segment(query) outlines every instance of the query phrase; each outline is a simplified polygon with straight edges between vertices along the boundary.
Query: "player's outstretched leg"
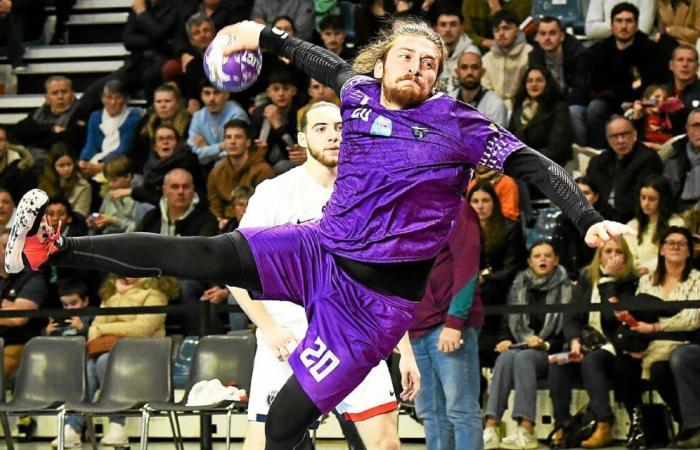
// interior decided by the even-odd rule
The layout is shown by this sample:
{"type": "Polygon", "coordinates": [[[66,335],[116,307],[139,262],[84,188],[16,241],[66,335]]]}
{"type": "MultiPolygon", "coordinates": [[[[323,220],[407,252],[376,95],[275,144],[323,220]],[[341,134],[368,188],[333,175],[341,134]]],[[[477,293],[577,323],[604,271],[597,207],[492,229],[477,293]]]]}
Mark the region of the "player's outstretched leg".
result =
{"type": "Polygon", "coordinates": [[[266,444],[265,450],[296,450],[305,448],[304,441],[308,435],[307,430],[321,415],[320,411],[302,388],[293,374],[279,392],[272,403],[269,410],[265,425],[266,444]]]}

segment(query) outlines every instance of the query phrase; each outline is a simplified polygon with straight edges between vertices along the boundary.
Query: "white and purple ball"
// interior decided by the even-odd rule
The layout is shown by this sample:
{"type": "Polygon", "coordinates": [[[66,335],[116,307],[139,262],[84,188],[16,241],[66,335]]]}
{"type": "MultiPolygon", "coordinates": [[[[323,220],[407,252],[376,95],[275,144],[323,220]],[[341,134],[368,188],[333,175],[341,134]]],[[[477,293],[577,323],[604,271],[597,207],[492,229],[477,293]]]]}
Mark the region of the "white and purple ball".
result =
{"type": "Polygon", "coordinates": [[[239,92],[245,90],[254,84],[262,69],[262,54],[259,49],[234,52],[228,56],[224,56],[223,50],[231,45],[231,37],[226,35],[219,35],[211,42],[204,55],[204,70],[207,77],[217,89],[233,92],[239,92]]]}

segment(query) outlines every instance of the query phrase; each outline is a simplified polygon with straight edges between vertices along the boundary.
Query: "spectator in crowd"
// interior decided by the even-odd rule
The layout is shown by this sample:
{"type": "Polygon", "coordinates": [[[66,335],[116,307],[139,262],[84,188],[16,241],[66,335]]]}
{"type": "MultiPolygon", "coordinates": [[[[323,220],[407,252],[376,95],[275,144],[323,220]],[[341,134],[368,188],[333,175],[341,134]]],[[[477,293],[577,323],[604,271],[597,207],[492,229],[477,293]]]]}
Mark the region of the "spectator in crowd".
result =
{"type": "MultiPolygon", "coordinates": [[[[67,310],[87,308],[89,302],[87,287],[84,282],[76,278],[67,278],[59,281],[58,286],[58,293],[62,307],[67,310]]],[[[47,326],[43,329],[42,334],[48,336],[87,336],[88,329],[94,318],[90,316],[73,316],[66,318],[57,320],[50,316],[47,326]]]]}
{"type": "Polygon", "coordinates": [[[189,130],[187,142],[198,159],[200,164],[204,166],[210,166],[219,160],[224,158],[226,154],[224,146],[224,126],[229,120],[238,119],[247,122],[249,117],[239,104],[229,99],[229,93],[213,86],[207,79],[201,86],[200,93],[202,102],[205,106],[194,114],[189,130]]]}
{"type": "Polygon", "coordinates": [[[519,30],[517,17],[511,13],[501,11],[493,16],[492,23],[494,38],[494,43],[489,52],[483,57],[483,65],[486,71],[481,83],[487,88],[492,90],[504,100],[509,110],[513,109],[513,101],[528,65],[528,56],[532,49],[531,45],[526,42],[525,35],[519,30]]]}
{"type": "MultiPolygon", "coordinates": [[[[564,334],[573,361],[581,364],[550,365],[549,387],[556,425],[559,429],[554,438],[554,444],[563,445],[564,436],[563,429],[573,419],[570,413],[571,393],[574,381],[581,380],[590,400],[590,409],[596,421],[596,426],[592,436],[578,444],[585,448],[599,448],[607,446],[613,442],[612,426],[614,417],[609,398],[609,393],[613,386],[613,376],[614,358],[618,351],[614,345],[616,339],[615,335],[619,323],[612,312],[591,311],[591,312],[565,314],[564,334]]],[[[580,305],[606,303],[610,300],[605,293],[614,292],[621,296],[634,295],[638,280],[632,260],[632,256],[624,240],[610,240],[597,250],[590,264],[583,270],[573,291],[572,302],[580,305]],[[599,285],[614,284],[614,291],[598,289],[599,285]]]]}
{"type": "MultiPolygon", "coordinates": [[[[585,35],[588,40],[602,40],[608,38],[611,34],[611,14],[614,7],[625,0],[590,0],[585,17],[585,35]]],[[[656,7],[654,0],[630,0],[625,3],[633,4],[642,13],[638,19],[639,29],[645,34],[650,35],[654,24],[656,7]]]]}
{"type": "MultiPolygon", "coordinates": [[[[577,280],[582,269],[589,265],[594,256],[595,250],[588,246],[581,238],[580,232],[576,229],[572,221],[561,213],[557,218],[552,238],[552,242],[556,249],[561,265],[564,266],[572,280],[577,280]]],[[[607,220],[616,220],[617,214],[607,203],[600,201],[600,192],[598,187],[590,177],[585,176],[577,178],[575,182],[584,194],[588,202],[607,220]]]]}
{"type": "Polygon", "coordinates": [[[443,63],[443,68],[440,80],[444,89],[449,92],[454,90],[459,87],[460,83],[459,76],[457,71],[458,65],[458,61],[464,52],[469,51],[480,55],[479,49],[473,45],[472,41],[462,30],[463,22],[463,18],[462,14],[458,8],[445,8],[438,13],[437,22],[435,28],[438,33],[442,38],[448,52],[448,57],[443,63]]]}
{"type": "Polygon", "coordinates": [[[664,163],[663,173],[671,183],[673,210],[678,212],[686,210],[700,201],[700,109],[696,108],[691,111],[687,118],[686,131],[686,136],[674,142],[670,153],[664,163]]]}
{"type": "Polygon", "coordinates": [[[106,162],[118,156],[126,154],[132,143],[137,131],[137,126],[141,117],[141,111],[136,108],[127,107],[128,95],[121,82],[115,79],[106,83],[103,89],[102,97],[103,109],[93,112],[90,116],[87,129],[87,140],[80,154],[78,165],[84,177],[89,179],[103,171],[106,162]]]}
{"type": "Polygon", "coordinates": [[[50,42],[50,45],[62,45],[67,43],[66,34],[67,29],[66,25],[70,17],[70,13],[78,0],[55,0],[56,20],[54,33],[50,42]]]}
{"type": "MultiPolygon", "coordinates": [[[[495,348],[499,354],[494,369],[487,406],[485,410],[485,425],[483,436],[485,450],[501,448],[532,449],[539,447],[534,432],[536,414],[537,380],[548,376],[548,353],[556,353],[562,350],[564,342],[563,328],[564,318],[562,313],[555,312],[546,314],[511,314],[504,317],[502,338],[495,348]],[[511,388],[516,394],[511,416],[520,423],[515,433],[500,440],[498,424],[507,406],[511,388]]],[[[570,303],[572,295],[572,286],[565,269],[559,265],[554,247],[547,241],[537,241],[531,247],[528,262],[529,268],[517,274],[508,295],[508,305],[549,305],[570,303]]]]}
{"type": "Polygon", "coordinates": [[[486,71],[483,66],[481,54],[468,50],[459,57],[455,71],[458,79],[458,86],[448,94],[454,98],[457,98],[474,107],[485,116],[497,124],[504,128],[508,126],[508,111],[506,106],[502,99],[495,93],[482,85],[481,81],[486,71]]]}
{"type": "MultiPolygon", "coordinates": [[[[509,288],[517,273],[525,266],[526,256],[525,242],[522,225],[518,222],[504,218],[501,208],[499,198],[489,182],[480,182],[470,190],[467,199],[479,218],[482,243],[480,261],[479,283],[483,303],[488,306],[493,305],[505,305],[509,288]]],[[[480,363],[482,367],[493,367],[496,357],[494,350],[500,336],[500,317],[493,315],[487,315],[479,337],[479,349],[480,363]]]]}
{"type": "Polygon", "coordinates": [[[297,110],[297,123],[300,123],[303,116],[310,107],[315,103],[322,101],[332,103],[339,106],[340,104],[340,99],[331,88],[314,79],[309,78],[309,80],[307,92],[310,99],[308,103],[297,110]]]}
{"type": "MultiPolygon", "coordinates": [[[[166,306],[169,300],[177,296],[178,286],[174,279],[169,277],[151,278],[124,278],[110,276],[100,290],[101,303],[99,308],[166,306]]],[[[118,338],[125,337],[165,337],[165,314],[132,314],[128,315],[97,315],[88,329],[88,347],[91,341],[109,336],[118,338]]],[[[107,351],[89,359],[87,367],[88,391],[89,400],[93,402],[97,390],[105,381],[107,363],[111,352],[107,351]]],[[[124,427],[125,423],[125,416],[109,416],[109,429],[100,440],[102,446],[128,446],[128,436],[124,427]]],[[[64,431],[67,443],[69,439],[75,444],[80,444],[80,435],[86,419],[82,416],[68,415],[64,431]]]]}
{"type": "Polygon", "coordinates": [[[233,216],[222,231],[224,233],[232,232],[238,228],[241,220],[247,209],[248,203],[254,192],[253,189],[243,186],[238,186],[231,192],[231,199],[233,212],[233,216]]]}
{"type": "MultiPolygon", "coordinates": [[[[141,172],[146,161],[151,153],[155,140],[156,129],[161,125],[168,125],[175,129],[179,140],[182,141],[187,137],[191,116],[181,105],[181,98],[179,90],[171,85],[164,84],[157,88],[154,95],[154,103],[147,111],[138,125],[139,132],[130,151],[127,155],[132,162],[135,173],[141,172]]],[[[199,85],[196,92],[199,97],[201,89],[199,85]]]]}
{"type": "Polygon", "coordinates": [[[604,123],[611,113],[619,113],[623,102],[632,102],[641,97],[642,92],[649,84],[665,82],[668,78],[662,55],[657,45],[638,29],[639,19],[639,9],[631,3],[624,2],[612,7],[611,24],[612,35],[591,47],[591,61],[605,61],[605,64],[596,63],[591,66],[591,82],[590,87],[593,98],[588,106],[586,115],[588,139],[588,145],[597,148],[604,148],[604,123]]]}
{"type": "Polygon", "coordinates": [[[72,210],[85,217],[89,214],[92,195],[90,184],[81,176],[77,163],[72,153],[68,149],[63,146],[54,146],[46,160],[42,175],[39,180],[39,188],[45,191],[49,197],[63,196],[71,205],[72,210]]]}
{"type": "Polygon", "coordinates": [[[120,156],[111,160],[105,164],[104,175],[108,182],[110,190],[105,195],[97,215],[93,214],[87,219],[87,226],[101,234],[107,234],[133,231],[136,224],[138,203],[130,195],[113,198],[111,194],[120,189],[130,189],[133,177],[130,161],[126,157],[120,156]]]}
{"type": "Polygon", "coordinates": [[[515,17],[518,24],[529,16],[532,6],[532,0],[513,0],[508,2],[504,2],[489,0],[462,1],[462,12],[464,19],[464,31],[479,48],[488,51],[494,44],[492,22],[492,18],[502,11],[506,11],[512,13],[515,17]]]}
{"type": "Polygon", "coordinates": [[[13,73],[18,73],[26,71],[26,64],[24,60],[24,56],[25,50],[23,41],[24,29],[24,12],[20,11],[17,5],[13,5],[13,0],[2,0],[0,3],[0,42],[4,42],[13,73]]]}
{"type": "Polygon", "coordinates": [[[288,16],[292,19],[296,32],[297,37],[301,39],[310,41],[315,27],[315,9],[313,0],[255,0],[250,18],[262,24],[270,23],[274,23],[274,19],[282,15],[288,16]]]}
{"type": "MultiPolygon", "coordinates": [[[[218,230],[216,217],[212,215],[195,191],[192,176],[186,169],[176,168],[169,171],[165,176],[162,187],[162,195],[158,207],[147,212],[137,226],[136,231],[155,233],[167,236],[214,236],[218,230]]],[[[202,298],[205,292],[212,286],[195,280],[179,279],[181,301],[185,304],[197,304],[202,298]]],[[[200,319],[197,315],[184,315],[182,323],[185,335],[200,335],[199,325],[200,319]]],[[[223,322],[219,316],[213,314],[210,319],[212,333],[224,333],[223,322]]],[[[207,294],[214,297],[214,291],[207,294]]],[[[210,297],[206,299],[212,301],[210,297]]]]}
{"type": "Polygon", "coordinates": [[[266,92],[269,99],[268,103],[260,106],[251,114],[252,134],[267,144],[268,148],[266,159],[276,174],[280,174],[300,164],[305,160],[305,156],[291,160],[288,148],[294,146],[297,126],[296,121],[298,105],[295,100],[297,89],[292,78],[292,74],[286,70],[269,74],[266,92]]]}
{"type": "Polygon", "coordinates": [[[438,255],[423,299],[417,306],[415,323],[409,332],[413,349],[421,375],[421,389],[416,400],[416,413],[423,421],[427,449],[434,450],[447,448],[464,449],[477,449],[481,447],[480,436],[482,428],[481,410],[479,403],[479,379],[478,334],[483,321],[483,309],[478,288],[478,261],[472,256],[480,252],[478,219],[472,207],[465,201],[458,216],[455,231],[448,242],[438,255]]]}
{"type": "Polygon", "coordinates": [[[660,107],[669,97],[667,89],[663,85],[652,84],[645,89],[641,100],[635,100],[631,108],[625,112],[625,116],[631,119],[638,131],[639,138],[645,146],[656,151],[660,151],[664,143],[673,137],[672,125],[667,114],[661,111],[660,107]]]}
{"type": "Polygon", "coordinates": [[[566,33],[559,19],[554,17],[545,17],[539,21],[533,50],[529,55],[529,62],[531,66],[537,66],[546,68],[562,93],[569,109],[574,142],[580,145],[586,145],[586,129],[585,114],[588,101],[588,95],[591,69],[588,50],[574,37],[566,33]]]}
{"type": "Polygon", "coordinates": [[[679,2],[674,2],[670,0],[658,0],[658,28],[661,35],[660,42],[664,40],[664,37],[668,37],[673,41],[670,45],[674,45],[682,44],[694,47],[700,35],[700,3],[696,0],[690,0],[679,2]]]}
{"type": "MultiPolygon", "coordinates": [[[[639,448],[646,444],[644,430],[639,426],[640,408],[642,400],[642,379],[649,380],[653,366],[660,361],[668,361],[672,351],[686,340],[674,340],[673,333],[695,330],[700,326],[700,316],[696,308],[685,308],[669,317],[659,317],[652,321],[635,320],[636,324],[628,327],[639,336],[648,336],[644,340],[650,342],[642,352],[630,352],[617,358],[615,369],[616,386],[632,420],[628,447],[639,448]]],[[[660,236],[660,242],[657,267],[656,271],[642,276],[636,293],[655,297],[661,301],[682,301],[700,298],[700,272],[692,268],[691,262],[693,254],[692,236],[686,228],[671,226],[660,236]]],[[[663,383],[654,383],[658,378],[654,377],[651,384],[661,392],[672,411],[678,416],[678,403],[673,401],[673,395],[669,395],[663,383]]],[[[626,314],[635,318],[628,310],[615,313],[621,322],[626,314]]]]}
{"type": "Polygon", "coordinates": [[[4,127],[0,126],[0,188],[7,189],[11,195],[13,200],[19,199],[29,190],[37,186],[37,178],[35,174],[31,169],[33,162],[33,158],[29,150],[22,146],[9,143],[7,131],[4,127]]]}
{"type": "Polygon", "coordinates": [[[346,40],[346,24],[342,17],[338,15],[329,15],[320,21],[319,26],[320,36],[324,47],[337,55],[346,61],[350,62],[355,56],[355,48],[347,45],[346,40]]]}
{"type": "Polygon", "coordinates": [[[660,240],[666,229],[671,226],[685,226],[684,221],[680,216],[673,214],[673,207],[670,182],[664,176],[654,174],[645,179],[640,186],[637,205],[636,204],[635,218],[628,222],[629,226],[637,232],[637,236],[624,236],[634,258],[633,263],[637,272],[641,275],[655,272],[657,264],[660,240]]]}
{"type": "Polygon", "coordinates": [[[57,230],[60,222],[61,235],[68,237],[84,236],[88,234],[88,231],[84,216],[81,215],[73,210],[71,204],[63,197],[59,196],[50,198],[48,203],[45,214],[48,222],[53,228],[57,230]]]}
{"type": "Polygon", "coordinates": [[[0,231],[7,229],[7,230],[11,229],[15,218],[14,215],[16,205],[9,191],[3,188],[0,188],[0,231]]]}
{"type": "Polygon", "coordinates": [[[682,134],[685,130],[687,118],[691,110],[700,107],[700,83],[697,76],[698,68],[698,52],[695,47],[682,44],[675,48],[671,54],[669,65],[670,70],[673,76],[667,87],[672,96],[679,98],[684,105],[684,109],[669,114],[673,127],[674,134],[682,134]]]}
{"type": "MultiPolygon", "coordinates": [[[[25,271],[16,276],[10,277],[5,270],[4,258],[9,235],[9,230],[0,231],[0,290],[1,305],[0,310],[36,310],[43,306],[48,298],[48,287],[41,273],[32,271],[25,271]]],[[[40,334],[42,326],[41,321],[37,319],[30,319],[26,317],[15,317],[13,318],[0,318],[0,334],[4,341],[3,366],[3,375],[6,383],[9,378],[18,368],[25,344],[33,337],[40,334]]]]}
{"type": "Polygon", "coordinates": [[[252,148],[252,141],[248,124],[241,120],[234,119],[226,123],[224,127],[224,147],[227,157],[213,169],[208,178],[207,189],[210,210],[218,220],[219,229],[223,230],[230,221],[235,218],[233,200],[231,195],[234,189],[240,186],[244,186],[252,189],[266,179],[274,177],[274,172],[270,166],[265,160],[263,149],[252,148]]]}
{"type": "Polygon", "coordinates": [[[691,449],[700,447],[700,387],[697,382],[700,378],[700,369],[697,365],[700,361],[700,346],[696,340],[690,344],[681,346],[672,351],[669,363],[676,389],[676,393],[679,400],[680,423],[681,431],[677,437],[673,447],[691,449]]]}
{"type": "Polygon", "coordinates": [[[198,111],[202,106],[200,97],[201,95],[201,87],[206,78],[203,66],[203,55],[207,48],[214,38],[216,30],[214,23],[210,18],[200,12],[190,16],[185,25],[189,44],[189,49],[180,56],[180,64],[183,75],[181,82],[183,96],[187,105],[187,110],[191,115],[198,111]]]}
{"type": "Polygon", "coordinates": [[[572,141],[571,123],[567,104],[562,98],[558,87],[547,69],[540,67],[531,67],[526,70],[513,104],[513,112],[510,118],[509,129],[513,134],[530,147],[537,150],[555,162],[562,166],[572,157],[571,145],[572,141]]]}
{"type": "Polygon", "coordinates": [[[185,145],[181,145],[177,131],[173,126],[160,124],[155,130],[153,149],[150,153],[143,170],[143,184],[122,189],[115,189],[112,193],[113,200],[126,196],[130,196],[135,200],[142,203],[146,202],[157,206],[161,198],[163,181],[166,173],[175,168],[182,168],[186,170],[192,175],[196,191],[201,195],[206,192],[206,182],[202,173],[202,169],[194,153],[185,145]]]}
{"type": "Polygon", "coordinates": [[[85,91],[79,102],[81,115],[88,115],[99,108],[99,100],[104,84],[111,79],[117,79],[122,82],[126,90],[132,94],[143,89],[148,103],[152,102],[155,89],[163,82],[161,72],[165,62],[172,57],[172,42],[176,34],[178,22],[180,2],[172,1],[146,0],[133,0],[132,8],[129,12],[127,20],[123,33],[123,43],[129,53],[126,57],[124,65],[111,74],[91,84],[85,91]]]}
{"type": "Polygon", "coordinates": [[[519,205],[520,199],[518,186],[515,180],[500,172],[479,165],[475,167],[474,176],[470,181],[467,188],[468,193],[480,182],[489,182],[492,186],[499,199],[500,207],[503,217],[510,220],[516,221],[520,221],[520,210],[519,205]]]}
{"type": "Polygon", "coordinates": [[[35,164],[41,165],[52,145],[59,143],[67,144],[76,154],[84,145],[85,125],[77,116],[76,112],[77,106],[71,80],[63,76],[50,76],[45,83],[45,101],[43,105],[16,124],[13,131],[17,141],[31,150],[35,158],[35,164]]]}
{"type": "Polygon", "coordinates": [[[649,175],[662,173],[663,165],[657,153],[649,149],[637,141],[637,131],[629,120],[620,116],[613,116],[607,124],[606,131],[609,148],[599,155],[591,159],[587,171],[587,176],[599,187],[600,201],[608,203],[615,208],[619,219],[623,221],[630,221],[634,215],[634,203],[628,200],[635,197],[638,191],[639,183],[649,175]]]}

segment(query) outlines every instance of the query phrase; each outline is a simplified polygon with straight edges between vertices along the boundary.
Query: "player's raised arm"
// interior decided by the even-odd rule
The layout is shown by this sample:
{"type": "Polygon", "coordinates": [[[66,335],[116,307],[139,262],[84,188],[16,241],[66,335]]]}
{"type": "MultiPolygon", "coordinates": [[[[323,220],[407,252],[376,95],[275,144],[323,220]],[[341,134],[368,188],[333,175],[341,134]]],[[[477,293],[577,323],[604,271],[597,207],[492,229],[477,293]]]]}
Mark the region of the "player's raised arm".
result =
{"type": "Polygon", "coordinates": [[[292,63],[311,77],[330,87],[339,95],[344,83],[356,74],[352,69],[351,65],[330,51],[292,36],[285,32],[269,25],[265,26],[253,21],[243,21],[234,25],[228,26],[219,31],[218,35],[227,35],[232,38],[232,44],[224,52],[228,54],[241,50],[253,50],[259,48],[274,52],[289,59],[292,63]]]}

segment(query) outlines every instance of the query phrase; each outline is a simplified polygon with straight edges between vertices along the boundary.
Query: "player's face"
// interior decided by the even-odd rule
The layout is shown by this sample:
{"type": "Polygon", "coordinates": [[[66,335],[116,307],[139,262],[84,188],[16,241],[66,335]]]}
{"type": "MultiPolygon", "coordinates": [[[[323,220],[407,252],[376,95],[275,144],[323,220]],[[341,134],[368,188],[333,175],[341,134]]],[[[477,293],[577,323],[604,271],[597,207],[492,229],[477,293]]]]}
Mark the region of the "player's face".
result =
{"type": "Polygon", "coordinates": [[[617,40],[623,42],[627,42],[631,40],[638,29],[638,25],[633,13],[628,11],[624,11],[619,13],[612,18],[611,29],[612,33],[617,40]]]}
{"type": "Polygon", "coordinates": [[[535,274],[535,275],[540,277],[548,275],[555,269],[559,261],[552,246],[548,244],[542,244],[533,248],[528,259],[528,264],[535,274]]]}
{"type": "Polygon", "coordinates": [[[163,194],[166,199],[168,205],[173,208],[184,209],[189,207],[192,201],[194,194],[194,190],[193,181],[191,175],[181,170],[169,174],[163,188],[163,194]]]}
{"type": "Polygon", "coordinates": [[[321,83],[314,79],[311,79],[310,84],[308,89],[308,93],[311,98],[316,101],[326,101],[331,102],[334,98],[334,94],[332,90],[327,86],[321,83]]]}
{"type": "Polygon", "coordinates": [[[325,48],[339,55],[342,50],[346,38],[346,34],[344,30],[327,29],[321,32],[320,34],[325,48]]]}
{"type": "Polygon", "coordinates": [[[548,52],[554,51],[560,47],[564,40],[565,34],[559,27],[557,23],[553,21],[554,22],[541,22],[539,25],[536,36],[536,40],[542,48],[544,50],[548,52]]]}
{"type": "Polygon", "coordinates": [[[0,192],[0,223],[5,224],[9,221],[15,209],[15,205],[9,193],[7,192],[0,192]]]}
{"type": "Polygon", "coordinates": [[[682,82],[689,82],[694,78],[698,69],[698,62],[695,51],[688,49],[677,49],[674,53],[673,57],[669,63],[669,67],[674,76],[675,79],[682,82]]]}
{"type": "Polygon", "coordinates": [[[212,87],[204,87],[201,92],[201,97],[202,101],[205,105],[209,112],[213,114],[217,114],[223,111],[226,102],[228,98],[228,92],[218,90],[212,87]]]}
{"type": "Polygon", "coordinates": [[[207,22],[200,23],[202,24],[192,26],[190,29],[190,37],[189,35],[190,42],[194,47],[200,50],[206,49],[213,39],[215,34],[214,30],[211,25],[211,24],[207,22]]]}
{"type": "Polygon", "coordinates": [[[342,120],[339,108],[332,106],[325,106],[316,108],[308,112],[306,128],[300,140],[300,144],[305,144],[312,158],[319,162],[326,167],[332,168],[337,166],[341,139],[342,139],[342,120]]]}
{"type": "Polygon", "coordinates": [[[224,139],[224,146],[229,157],[240,157],[250,148],[251,140],[247,137],[245,132],[243,129],[235,127],[230,127],[225,130],[224,139]]]}
{"type": "Polygon", "coordinates": [[[154,149],[160,159],[165,159],[169,158],[173,155],[177,145],[177,137],[172,130],[165,128],[160,128],[156,131],[154,149]]]}
{"type": "Polygon", "coordinates": [[[481,56],[474,53],[464,53],[460,58],[456,70],[457,75],[459,78],[461,87],[466,90],[473,90],[480,86],[480,82],[486,70],[482,68],[481,56]]]}
{"type": "Polygon", "coordinates": [[[400,109],[414,106],[429,98],[435,85],[441,56],[438,47],[426,38],[414,36],[399,36],[387,53],[384,62],[378,61],[375,67],[374,76],[382,79],[382,95],[389,105],[400,109]]]}
{"type": "Polygon", "coordinates": [[[500,48],[507,48],[511,47],[514,43],[516,39],[519,32],[517,25],[510,23],[502,22],[493,28],[494,39],[500,48]]]}
{"type": "Polygon", "coordinates": [[[479,190],[472,193],[470,200],[470,204],[476,213],[478,217],[481,221],[489,219],[492,215],[494,206],[493,200],[490,194],[484,191],[479,190]]]}
{"type": "Polygon", "coordinates": [[[179,107],[176,96],[171,92],[157,92],[154,97],[154,110],[157,116],[162,120],[168,120],[174,117],[179,107]]]}
{"type": "Polygon", "coordinates": [[[458,16],[448,15],[440,15],[437,20],[436,29],[437,33],[441,36],[446,45],[454,45],[458,40],[462,31],[460,22],[458,16]]]}

